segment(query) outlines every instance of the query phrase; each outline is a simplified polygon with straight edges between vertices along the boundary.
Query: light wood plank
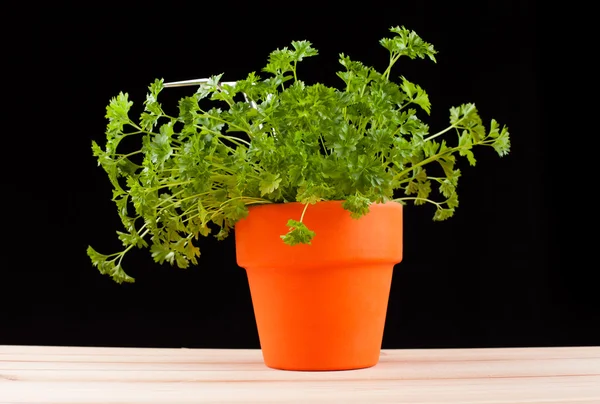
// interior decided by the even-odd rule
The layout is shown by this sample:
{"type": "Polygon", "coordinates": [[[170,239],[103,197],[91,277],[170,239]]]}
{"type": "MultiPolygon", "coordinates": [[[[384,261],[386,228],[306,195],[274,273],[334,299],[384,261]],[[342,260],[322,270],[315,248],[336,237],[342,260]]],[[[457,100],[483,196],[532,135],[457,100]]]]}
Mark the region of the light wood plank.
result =
{"type": "Polygon", "coordinates": [[[353,371],[333,372],[292,372],[269,369],[263,364],[260,350],[248,350],[115,348],[16,346],[0,346],[0,403],[86,403],[171,403],[322,403],[509,404],[566,404],[571,403],[600,404],[600,347],[471,349],[383,350],[380,363],[374,368],[353,371]]]}

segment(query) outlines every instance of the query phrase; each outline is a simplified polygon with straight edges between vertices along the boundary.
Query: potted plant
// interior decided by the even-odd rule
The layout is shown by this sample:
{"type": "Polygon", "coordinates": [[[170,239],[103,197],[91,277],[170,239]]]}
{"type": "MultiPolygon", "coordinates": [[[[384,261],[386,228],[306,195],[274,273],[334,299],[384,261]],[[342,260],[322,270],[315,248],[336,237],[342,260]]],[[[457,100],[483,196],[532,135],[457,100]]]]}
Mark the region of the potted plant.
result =
{"type": "Polygon", "coordinates": [[[219,74],[199,85],[196,91],[178,100],[177,105],[163,106],[158,100],[165,83],[158,79],[151,84],[139,120],[128,116],[133,102],[122,92],[110,100],[105,113],[108,121],[104,148],[93,141],[93,153],[113,186],[113,198],[125,230],[116,232],[125,249],[106,256],[89,247],[87,252],[94,266],[118,283],[135,281],[122,268],[123,257],[133,248],[149,248],[154,261],[184,268],[198,264],[200,236],[224,239],[234,229],[238,264],[246,269],[265,363],[272,368],[300,370],[335,370],[373,367],[379,358],[393,267],[402,260],[402,205],[406,202],[435,205],[434,221],[450,218],[458,206],[457,187],[461,172],[456,165],[457,157],[476,165],[473,150],[475,146],[492,146],[501,157],[510,151],[509,131],[492,120],[486,129],[473,103],[450,108],[450,126],[432,134],[419,115],[430,113],[430,103],[425,89],[403,77],[393,81],[392,69],[400,57],[430,59],[435,62],[436,49],[405,27],[392,27],[390,37],[379,42],[390,54],[389,64],[382,72],[340,54],[340,88],[301,81],[298,66],[306,58],[318,55],[309,41],[293,41],[290,47],[272,51],[261,76],[253,72],[235,83],[223,83],[219,74]],[[121,141],[137,141],[140,147],[123,151],[121,141]],[[453,134],[448,143],[441,136],[453,134]]]}

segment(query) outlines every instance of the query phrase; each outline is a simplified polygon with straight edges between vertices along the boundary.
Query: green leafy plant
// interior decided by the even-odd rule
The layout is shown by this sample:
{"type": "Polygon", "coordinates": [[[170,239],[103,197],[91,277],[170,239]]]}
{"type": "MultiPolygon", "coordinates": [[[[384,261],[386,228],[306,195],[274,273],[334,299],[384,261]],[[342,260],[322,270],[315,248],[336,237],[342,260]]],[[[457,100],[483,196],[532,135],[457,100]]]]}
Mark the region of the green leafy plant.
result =
{"type": "Polygon", "coordinates": [[[491,146],[502,157],[510,150],[509,131],[492,119],[486,130],[474,104],[464,104],[450,109],[450,126],[431,135],[429,126],[418,117],[417,111],[429,115],[431,106],[425,89],[401,76],[396,82],[390,78],[393,67],[401,57],[436,60],[434,47],[404,27],[392,27],[392,38],[384,38],[379,42],[390,54],[389,64],[383,72],[341,54],[340,88],[306,83],[299,78],[298,63],[318,54],[309,41],[293,41],[289,47],[272,51],[264,68],[265,79],[254,72],[233,84],[221,83],[221,75],[213,76],[192,94],[179,99],[175,114],[167,114],[158,99],[163,87],[163,80],[155,80],[150,86],[141,115],[135,120],[128,116],[133,102],[122,92],[110,100],[106,115],[108,122],[104,149],[93,141],[93,154],[106,172],[113,187],[113,197],[125,231],[116,232],[124,247],[122,251],[109,255],[100,254],[89,246],[87,252],[94,265],[119,283],[134,281],[122,269],[123,256],[133,248],[149,248],[154,261],[184,268],[196,263],[201,252],[195,243],[199,237],[213,235],[218,239],[226,238],[238,220],[247,217],[249,205],[297,202],[305,204],[302,217],[288,219],[289,232],[281,237],[286,244],[310,243],[314,233],[304,225],[303,218],[309,205],[326,200],[341,200],[354,219],[368,213],[370,204],[394,201],[418,205],[429,203],[436,207],[433,220],[443,220],[452,216],[458,205],[457,186],[461,173],[456,158],[463,157],[471,166],[477,163],[472,149],[476,146],[491,146]],[[121,141],[130,136],[141,145],[132,152],[119,152],[121,141]],[[454,141],[448,143],[439,137],[455,131],[454,141]]]}

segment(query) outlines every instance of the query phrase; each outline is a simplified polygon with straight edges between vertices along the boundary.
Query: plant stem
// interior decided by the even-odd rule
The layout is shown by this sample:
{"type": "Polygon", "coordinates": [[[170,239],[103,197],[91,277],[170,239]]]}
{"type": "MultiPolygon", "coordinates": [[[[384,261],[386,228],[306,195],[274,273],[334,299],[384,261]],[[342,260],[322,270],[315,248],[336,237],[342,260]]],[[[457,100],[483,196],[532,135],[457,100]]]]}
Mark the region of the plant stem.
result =
{"type": "Polygon", "coordinates": [[[163,203],[167,201],[171,201],[171,203],[159,209],[161,211],[169,208],[170,207],[182,202],[188,200],[200,197],[201,196],[209,194],[211,192],[206,192],[192,195],[187,197],[176,200],[173,201],[172,198],[177,195],[185,191],[183,190],[182,190],[177,193],[173,195],[169,198],[164,200],[160,203],[155,206],[157,209],[163,203]]]}
{"type": "Polygon", "coordinates": [[[386,70],[384,71],[383,76],[387,78],[385,79],[389,79],[389,75],[391,71],[391,68],[393,64],[393,57],[392,53],[390,53],[389,64],[386,70]]]}
{"type": "MultiPolygon", "coordinates": [[[[131,126],[132,126],[137,129],[138,129],[138,131],[137,133],[142,133],[155,134],[157,133],[146,131],[144,130],[130,119],[129,120],[128,124],[131,126]]],[[[135,134],[136,132],[132,132],[132,133],[126,134],[122,133],[125,135],[135,134]]]]}
{"type": "Polygon", "coordinates": [[[319,139],[324,151],[326,155],[331,155],[331,153],[327,147],[326,146],[322,135],[320,133],[319,135],[319,139]]]}
{"type": "Polygon", "coordinates": [[[385,76],[389,81],[389,75],[391,74],[391,70],[394,65],[397,61],[401,55],[399,54],[398,53],[395,57],[393,54],[390,54],[390,62],[388,68],[384,71],[383,76],[385,76]]]}
{"type": "Polygon", "coordinates": [[[225,135],[220,134],[219,137],[221,137],[231,141],[235,143],[240,142],[246,144],[247,146],[251,146],[251,143],[243,139],[225,135]]]}
{"type": "Polygon", "coordinates": [[[193,183],[196,180],[187,180],[189,181],[176,182],[164,184],[160,186],[151,188],[149,188],[146,190],[147,192],[154,191],[161,189],[166,188],[193,183]]]}
{"type": "Polygon", "coordinates": [[[297,61],[294,61],[293,69],[292,72],[293,70],[294,81],[297,82],[297,72],[296,74],[297,61]]]}
{"type": "Polygon", "coordinates": [[[454,125],[452,125],[439,132],[424,139],[422,140],[425,142],[426,142],[435,138],[453,129],[454,128],[458,128],[454,125]]]}
{"type": "MultiPolygon", "coordinates": [[[[173,194],[168,198],[163,200],[155,206],[157,208],[166,202],[174,200],[172,199],[186,190],[181,190],[173,194]]],[[[167,206],[167,207],[172,205],[175,203],[180,201],[181,200],[174,202],[167,206]]]]}
{"type": "Polygon", "coordinates": [[[199,212],[195,214],[187,217],[188,218],[183,219],[181,223],[182,223],[182,224],[195,218],[201,215],[200,214],[199,212]]]}
{"type": "Polygon", "coordinates": [[[247,199],[251,201],[254,201],[254,203],[261,203],[263,204],[272,203],[274,202],[261,198],[245,196],[241,196],[237,197],[231,198],[221,204],[220,207],[221,207],[230,202],[234,200],[241,199],[247,199]]]}
{"type": "Polygon", "coordinates": [[[214,119],[220,122],[227,124],[229,127],[234,128],[246,133],[251,137],[253,136],[252,132],[239,126],[232,123],[219,117],[208,114],[206,112],[202,111],[203,112],[202,114],[198,114],[198,117],[201,117],[210,119],[214,119]]]}
{"type": "Polygon", "coordinates": [[[306,203],[304,207],[303,211],[300,218],[300,222],[303,222],[303,219],[307,210],[307,208],[309,204],[310,203],[306,203]]]}
{"type": "MultiPolygon", "coordinates": [[[[115,162],[118,162],[122,160],[131,156],[139,154],[144,152],[142,150],[138,150],[138,151],[133,152],[123,155],[119,155],[119,156],[116,160],[115,158],[115,162]]],[[[140,167],[142,166],[137,165],[140,167]]]]}
{"type": "MultiPolygon", "coordinates": [[[[131,244],[125,249],[119,253],[118,254],[118,261],[117,265],[120,266],[123,258],[127,252],[133,248],[135,244],[131,244]]],[[[142,233],[140,234],[140,238],[142,238],[143,239],[149,231],[149,229],[147,229],[142,233]]],[[[144,224],[140,230],[144,228],[145,226],[144,224]]]]}
{"type": "Polygon", "coordinates": [[[420,200],[431,203],[439,207],[441,206],[441,204],[432,200],[426,198],[414,197],[403,197],[394,199],[392,200],[398,202],[398,201],[411,200],[420,200]]]}

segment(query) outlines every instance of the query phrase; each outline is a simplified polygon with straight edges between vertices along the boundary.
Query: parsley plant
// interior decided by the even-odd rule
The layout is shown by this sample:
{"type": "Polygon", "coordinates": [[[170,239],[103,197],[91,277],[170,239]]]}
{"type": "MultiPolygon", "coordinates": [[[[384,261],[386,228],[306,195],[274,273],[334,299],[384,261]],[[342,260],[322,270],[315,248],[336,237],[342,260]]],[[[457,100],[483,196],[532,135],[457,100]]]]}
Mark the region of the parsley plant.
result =
{"type": "Polygon", "coordinates": [[[179,99],[177,116],[167,115],[158,99],[163,87],[163,79],[150,84],[142,114],[135,120],[128,116],[132,103],[125,92],[111,99],[106,111],[108,122],[104,148],[93,141],[93,154],[106,172],[113,187],[113,195],[124,230],[116,232],[124,247],[122,251],[105,256],[88,246],[87,253],[96,267],[119,283],[135,281],[121,269],[123,257],[133,248],[149,248],[154,261],[184,268],[197,263],[200,251],[196,244],[199,237],[212,234],[219,239],[227,237],[237,221],[247,216],[249,205],[298,202],[306,205],[302,217],[288,219],[289,232],[281,237],[286,244],[310,243],[314,233],[301,222],[310,205],[323,200],[341,200],[354,219],[368,213],[370,204],[390,201],[434,204],[434,220],[443,220],[452,216],[458,205],[457,188],[460,172],[456,165],[457,158],[464,157],[471,165],[475,165],[473,146],[491,146],[502,157],[510,150],[509,131],[492,119],[486,130],[474,104],[464,104],[450,109],[450,126],[431,135],[428,126],[417,116],[417,109],[428,115],[431,107],[427,93],[418,85],[402,77],[392,81],[392,69],[400,57],[436,59],[434,47],[404,27],[392,27],[393,36],[379,41],[390,53],[389,64],[383,72],[341,54],[339,59],[342,69],[337,74],[342,81],[340,88],[303,82],[296,71],[300,61],[318,54],[309,41],[293,41],[290,46],[272,51],[264,68],[265,78],[253,72],[233,85],[221,84],[221,75],[212,76],[208,83],[200,85],[195,93],[179,99]],[[132,153],[120,152],[119,144],[125,137],[135,137],[140,147],[132,153]],[[448,132],[455,132],[455,141],[450,144],[440,138],[448,132]],[[209,101],[211,108],[202,107],[209,101]]]}

